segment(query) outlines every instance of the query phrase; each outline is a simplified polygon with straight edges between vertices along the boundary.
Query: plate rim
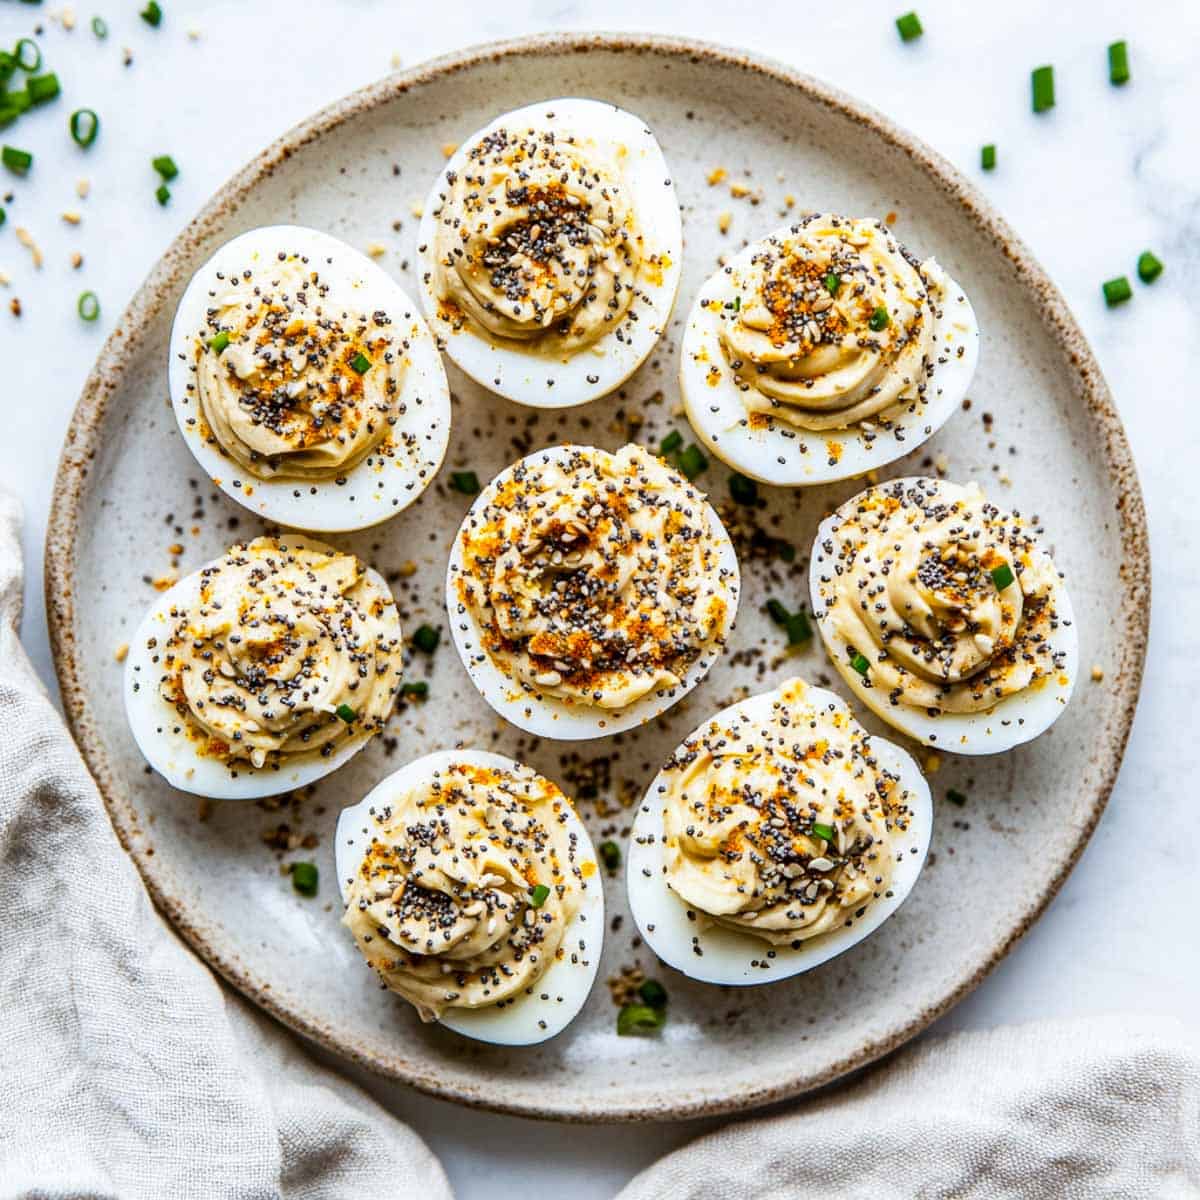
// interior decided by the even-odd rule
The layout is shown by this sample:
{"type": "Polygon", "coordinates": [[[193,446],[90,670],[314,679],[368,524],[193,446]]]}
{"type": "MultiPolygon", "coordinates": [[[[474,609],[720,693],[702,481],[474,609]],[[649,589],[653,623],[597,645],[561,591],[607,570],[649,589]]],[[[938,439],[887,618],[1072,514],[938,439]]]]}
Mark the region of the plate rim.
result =
{"type": "Polygon", "coordinates": [[[221,186],[160,257],[116,323],[87,378],[69,423],[55,477],[45,543],[44,591],[50,645],[67,723],[99,790],[120,842],[133,860],[156,906],[199,956],[237,990],[287,1026],[340,1057],[439,1098],[510,1115],[571,1122],[619,1122],[692,1119],[740,1112],[808,1093],[873,1062],[906,1043],[972,991],[1040,917],[1077,862],[1105,808],[1119,772],[1139,696],[1149,631],[1150,555],[1144,503],[1129,443],[1097,360],[1059,289],[990,202],[943,156],[869,106],[834,87],[772,58],[698,39],[639,33],[569,32],[528,36],[468,46],[379,79],[328,105],[275,140],[221,186]],[[1122,651],[1109,683],[1117,702],[1096,792],[1072,846],[1042,890],[1034,895],[982,964],[926,1008],[817,1071],[798,1070],[784,1082],[730,1087],[681,1099],[666,1090],[638,1103],[610,1102],[601,1094],[576,1103],[515,1100],[490,1085],[475,1088],[442,1080],[430,1066],[391,1054],[386,1060],[365,1051],[314,1016],[274,999],[270,986],[206,936],[184,903],[172,895],[148,847],[140,845],[137,814],[118,787],[84,690],[76,656],[74,552],[83,492],[108,406],[124,379],[125,347],[164,306],[194,251],[263,179],[298,150],[355,117],[371,111],[420,86],[455,76],[483,63],[587,53],[593,51],[646,55],[744,70],[802,93],[812,102],[875,133],[889,146],[904,153],[1010,261],[1038,316],[1076,374],[1076,388],[1103,444],[1104,465],[1117,493],[1116,518],[1123,552],[1122,651]]]}

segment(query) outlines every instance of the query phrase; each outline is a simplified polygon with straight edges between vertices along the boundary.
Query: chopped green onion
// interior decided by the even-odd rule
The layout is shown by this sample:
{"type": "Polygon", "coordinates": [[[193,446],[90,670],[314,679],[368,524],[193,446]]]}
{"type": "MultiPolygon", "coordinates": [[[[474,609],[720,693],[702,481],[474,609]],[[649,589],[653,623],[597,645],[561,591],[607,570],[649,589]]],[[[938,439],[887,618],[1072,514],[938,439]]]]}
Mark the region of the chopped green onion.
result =
{"type": "Polygon", "coordinates": [[[881,331],[890,324],[890,316],[887,309],[882,306],[878,306],[871,315],[868,322],[870,329],[877,332],[881,331]]]}
{"type": "Polygon", "coordinates": [[[348,725],[353,723],[357,718],[357,713],[352,707],[344,703],[342,703],[337,706],[335,711],[337,716],[348,725]]]}
{"type": "Polygon", "coordinates": [[[990,570],[990,575],[997,590],[1002,591],[1013,583],[1015,576],[1010,566],[1006,562],[990,570]]]}
{"type": "Polygon", "coordinates": [[[529,893],[530,899],[530,906],[536,909],[541,907],[549,897],[550,893],[550,888],[546,885],[542,884],[538,884],[531,889],[529,893]]]}
{"type": "Polygon", "coordinates": [[[94,16],[91,22],[91,28],[95,36],[100,39],[106,38],[108,34],[108,28],[106,23],[100,16],[94,16]]]}
{"type": "Polygon", "coordinates": [[[34,161],[31,153],[6,145],[0,151],[0,162],[12,172],[23,175],[28,171],[34,161]]]}
{"type": "Polygon", "coordinates": [[[42,55],[40,49],[35,42],[28,38],[23,38],[14,47],[13,56],[17,65],[23,70],[28,73],[36,72],[42,64],[42,55]]]}
{"type": "Polygon", "coordinates": [[[6,106],[10,108],[18,115],[27,111],[32,107],[32,101],[26,88],[18,91],[5,94],[3,99],[6,106]]]}
{"type": "Polygon", "coordinates": [[[664,437],[660,445],[659,451],[660,457],[666,457],[681,447],[683,443],[683,436],[677,431],[673,431],[664,437]]]}
{"type": "Polygon", "coordinates": [[[668,995],[664,986],[658,981],[654,979],[646,979],[640,986],[638,990],[640,996],[644,1003],[654,1009],[662,1009],[667,1005],[668,995]]]}
{"type": "Polygon", "coordinates": [[[616,870],[621,864],[621,852],[619,846],[611,840],[606,840],[600,844],[599,849],[600,856],[608,870],[616,870]]]}
{"type": "Polygon", "coordinates": [[[461,493],[468,495],[478,494],[480,487],[477,475],[474,471],[456,471],[451,474],[451,486],[461,493]]]}
{"type": "Polygon", "coordinates": [[[981,168],[988,171],[995,169],[997,158],[995,144],[985,144],[981,150],[981,168]]]}
{"type": "Polygon", "coordinates": [[[139,14],[146,23],[154,27],[158,27],[161,22],[163,14],[161,6],[157,2],[157,0],[149,0],[147,7],[143,10],[139,14]]]}
{"type": "Polygon", "coordinates": [[[4,209],[0,206],[0,228],[4,225],[6,221],[6,213],[4,209]]]}
{"type": "Polygon", "coordinates": [[[291,864],[290,871],[294,888],[298,893],[310,897],[317,895],[319,880],[319,874],[317,866],[311,862],[296,862],[291,864]]]}
{"type": "Polygon", "coordinates": [[[851,668],[865,678],[870,667],[869,660],[860,652],[856,652],[850,662],[851,668]]]}
{"type": "Polygon", "coordinates": [[[812,630],[805,612],[801,610],[788,617],[785,627],[787,631],[789,645],[801,645],[812,639],[812,630]]]}
{"type": "Polygon", "coordinates": [[[733,304],[733,308],[735,312],[740,312],[742,302],[741,295],[736,296],[733,304]]]}
{"type": "Polygon", "coordinates": [[[178,176],[179,170],[172,157],[168,155],[161,155],[152,159],[152,166],[165,182],[170,182],[178,176]]]}
{"type": "Polygon", "coordinates": [[[1139,278],[1145,283],[1151,283],[1161,275],[1164,269],[1163,263],[1151,252],[1147,250],[1140,255],[1137,261],[1137,270],[1139,278]]]}
{"type": "Polygon", "coordinates": [[[1112,43],[1108,47],[1108,55],[1110,82],[1114,85],[1122,85],[1129,81],[1130,77],[1127,43],[1123,40],[1112,43]]]}
{"type": "Polygon", "coordinates": [[[403,683],[400,690],[401,697],[423,699],[427,698],[429,690],[429,686],[427,682],[423,681],[416,681],[403,683]]]}
{"type": "Polygon", "coordinates": [[[91,291],[85,291],[79,297],[77,303],[78,316],[85,321],[91,322],[96,320],[100,313],[100,303],[95,293],[91,291]]]}
{"type": "Polygon", "coordinates": [[[224,331],[220,331],[216,336],[209,340],[208,345],[209,349],[219,356],[230,343],[230,336],[228,332],[224,331]]]}
{"type": "Polygon", "coordinates": [[[17,69],[17,62],[13,55],[6,51],[0,50],[0,81],[6,80],[17,69]]]}
{"type": "Polygon", "coordinates": [[[370,359],[365,356],[362,352],[357,352],[350,361],[350,365],[354,371],[360,375],[365,374],[370,368],[372,364],[370,359]]]}
{"type": "Polygon", "coordinates": [[[619,1036],[642,1036],[654,1033],[665,1023],[666,1017],[665,1008],[656,1009],[643,1004],[628,1004],[619,1011],[617,1021],[617,1032],[619,1036]]]}
{"type": "Polygon", "coordinates": [[[758,498],[757,485],[754,481],[739,473],[734,473],[729,478],[729,486],[731,497],[735,503],[750,506],[755,504],[758,498]]]}
{"type": "Polygon", "coordinates": [[[426,624],[418,628],[413,636],[413,643],[417,648],[426,653],[434,653],[440,641],[440,631],[426,624]]]}
{"type": "Polygon", "coordinates": [[[693,480],[707,469],[709,464],[707,458],[693,442],[687,446],[679,455],[679,468],[689,481],[693,480]]]}
{"type": "Polygon", "coordinates": [[[827,842],[833,842],[836,835],[836,830],[832,825],[816,822],[814,822],[811,827],[812,835],[827,842]]]}
{"type": "Polygon", "coordinates": [[[824,276],[824,285],[832,297],[836,296],[840,287],[841,279],[839,274],[831,271],[824,276]]]}
{"type": "Polygon", "coordinates": [[[1039,113],[1049,110],[1055,106],[1054,68],[1048,64],[1034,69],[1031,75],[1032,101],[1033,112],[1039,113]]]}
{"type": "Polygon", "coordinates": [[[767,601],[766,608],[768,613],[773,621],[778,625],[785,628],[790,617],[790,614],[783,604],[776,599],[772,598],[767,601]]]}
{"type": "Polygon", "coordinates": [[[57,76],[54,72],[48,74],[29,76],[26,85],[26,89],[32,104],[42,104],[54,99],[61,93],[61,87],[57,76]]]}
{"type": "Polygon", "coordinates": [[[953,788],[949,788],[946,793],[946,799],[958,806],[962,807],[967,801],[967,796],[963,793],[953,788]]]}
{"type": "Polygon", "coordinates": [[[1132,288],[1126,276],[1120,276],[1103,283],[1102,288],[1106,304],[1110,308],[1129,300],[1132,296],[1132,288]]]}
{"type": "Polygon", "coordinates": [[[94,143],[98,135],[100,122],[97,114],[92,109],[80,109],[71,114],[69,121],[70,134],[74,142],[79,146],[86,149],[94,143]]]}
{"type": "Polygon", "coordinates": [[[160,206],[164,206],[169,202],[171,195],[169,188],[165,184],[161,184],[154,192],[160,206]]]}
{"type": "Polygon", "coordinates": [[[895,23],[902,41],[907,42],[914,40],[922,35],[923,28],[916,13],[913,11],[896,18],[895,23]]]}

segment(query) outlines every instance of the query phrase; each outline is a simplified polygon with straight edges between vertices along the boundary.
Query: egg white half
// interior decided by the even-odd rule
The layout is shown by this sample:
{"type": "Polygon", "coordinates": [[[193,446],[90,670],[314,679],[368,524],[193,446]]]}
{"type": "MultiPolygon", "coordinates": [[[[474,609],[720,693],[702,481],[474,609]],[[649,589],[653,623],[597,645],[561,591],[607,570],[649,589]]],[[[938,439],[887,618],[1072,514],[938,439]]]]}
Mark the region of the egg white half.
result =
{"type": "MultiPolygon", "coordinates": [[[[157,597],[135,632],[125,663],[123,689],[127,719],[136,742],[145,759],[174,789],[214,799],[251,800],[275,795],[307,785],[335,771],[366,745],[373,735],[367,732],[347,739],[330,755],[291,756],[279,767],[254,768],[248,761],[229,765],[212,756],[201,754],[175,709],[160,693],[162,669],[157,656],[174,623],[170,615],[172,607],[186,608],[199,600],[202,566],[157,597]],[[156,648],[147,644],[154,639],[156,648]]],[[[313,541],[296,536],[284,536],[277,539],[286,546],[311,546],[313,541]]],[[[368,568],[365,573],[388,596],[391,591],[378,573],[368,568]]]]}
{"type": "MultiPolygon", "coordinates": [[[[848,643],[839,636],[827,614],[826,593],[837,557],[836,550],[840,513],[852,514],[863,493],[847,501],[819,525],[810,561],[810,592],[812,607],[826,650],[838,672],[859,699],[885,723],[921,743],[947,752],[973,755],[1001,753],[1037,737],[1058,719],[1071,699],[1079,669],[1078,632],[1066,585],[1059,578],[1054,603],[1062,620],[1046,639],[1054,652],[1064,655],[1064,668],[1044,677],[1031,687],[1007,697],[987,712],[968,714],[943,713],[937,717],[908,705],[891,705],[885,692],[866,685],[864,678],[849,665],[848,643]],[[827,553],[823,544],[833,542],[834,554],[827,553]]],[[[888,485],[916,483],[918,476],[886,481],[888,485]]]]}
{"type": "MultiPolygon", "coordinates": [[[[853,925],[803,941],[800,947],[774,946],[749,934],[688,917],[694,911],[668,886],[663,862],[664,821],[661,789],[667,785],[666,772],[660,772],[648,789],[635,816],[627,857],[627,890],[632,915],[647,944],[662,961],[693,979],[716,984],[744,986],[775,982],[813,969],[860,943],[895,913],[910,893],[926,860],[932,828],[932,804],[928,785],[914,760],[901,748],[875,735],[869,745],[883,768],[899,776],[900,786],[908,791],[912,818],[907,831],[896,831],[893,877],[887,894],[874,901],[853,925]]],[[[780,694],[778,689],[746,699],[722,710],[690,736],[694,737],[710,724],[723,727],[739,716],[768,721],[780,694]]],[[[834,692],[809,686],[805,706],[824,713],[832,709],[849,713],[849,708],[834,692]]]]}
{"type": "Polygon", "coordinates": [[[294,528],[329,532],[366,528],[396,515],[415,500],[433,480],[444,457],[449,438],[451,413],[448,384],[436,343],[415,302],[374,262],[342,241],[320,231],[299,226],[277,225],[251,229],[221,246],[190,280],[177,309],[170,340],[168,379],[173,410],[187,446],[210,479],[230,497],[260,517],[294,528]],[[404,410],[391,428],[392,454],[373,452],[346,473],[342,485],[333,480],[261,479],[251,474],[205,436],[195,380],[195,338],[204,331],[218,272],[227,276],[246,269],[267,271],[280,252],[305,254],[331,287],[330,304],[347,297],[364,313],[384,309],[392,320],[391,332],[407,345],[398,403],[404,410]]]}
{"type": "MultiPolygon", "coordinates": [[[[566,928],[561,954],[525,995],[509,1004],[475,1009],[448,1009],[436,1023],[470,1038],[499,1045],[523,1046],[539,1043],[557,1035],[574,1019],[588,998],[599,967],[605,926],[603,886],[590,834],[572,807],[567,822],[578,838],[582,865],[591,862],[593,869],[584,886],[580,909],[566,928]]],[[[460,762],[529,778],[537,777],[531,768],[493,752],[468,749],[432,753],[407,764],[380,782],[362,801],[341,811],[335,833],[335,862],[343,904],[347,900],[349,884],[357,874],[377,826],[373,810],[387,806],[397,797],[430,778],[434,772],[460,762]]]]}
{"type": "MultiPolygon", "coordinates": [[[[572,704],[553,696],[533,695],[501,672],[482,645],[482,632],[457,595],[456,581],[463,572],[462,530],[476,513],[481,511],[521,464],[536,471],[538,464],[568,460],[572,448],[560,445],[535,452],[500,473],[480,492],[453,541],[448,562],[446,604],[453,640],[466,671],[484,699],[503,719],[533,735],[559,740],[579,740],[610,736],[656,719],[691,691],[706,675],[722,649],[716,644],[693,664],[676,688],[651,692],[623,709],[603,709],[572,704]]],[[[727,638],[735,620],[740,589],[739,567],[733,545],[715,510],[706,502],[707,517],[720,550],[717,570],[726,572],[726,619],[720,635],[727,638]]]]}
{"type": "MultiPolygon", "coordinates": [[[[763,483],[781,486],[808,486],[851,478],[913,452],[943,426],[960,406],[973,378],[978,358],[979,332],[974,311],[964,291],[947,275],[942,315],[935,325],[934,373],[929,377],[925,402],[909,413],[907,404],[888,414],[894,428],[885,430],[876,425],[874,439],[868,442],[856,428],[818,431],[800,430],[781,420],[752,429],[734,372],[728,366],[720,336],[722,317],[709,306],[733,304],[738,294],[737,273],[762,246],[756,242],[742,250],[705,282],[690,312],[682,344],[680,385],[687,416],[698,437],[717,457],[736,470],[763,483]]],[[[780,239],[789,235],[789,225],[770,235],[780,239]]]]}
{"type": "Polygon", "coordinates": [[[565,98],[542,101],[501,115],[461,145],[435,180],[424,207],[418,234],[418,253],[422,266],[422,303],[427,319],[451,359],[473,380],[496,394],[527,406],[543,408],[573,407],[603,396],[620,386],[647,357],[667,327],[679,285],[682,260],[682,221],[674,184],[658,142],[642,119],[609,103],[590,99],[565,98]],[[439,314],[440,298],[432,288],[436,261],[436,216],[447,188],[447,173],[461,172],[467,161],[467,151],[494,129],[504,126],[520,129],[534,128],[576,137],[585,146],[590,143],[622,149],[621,166],[642,237],[644,255],[665,255],[661,269],[638,274],[638,296],[622,323],[591,345],[563,359],[529,352],[487,339],[470,324],[458,329],[439,314]]]}

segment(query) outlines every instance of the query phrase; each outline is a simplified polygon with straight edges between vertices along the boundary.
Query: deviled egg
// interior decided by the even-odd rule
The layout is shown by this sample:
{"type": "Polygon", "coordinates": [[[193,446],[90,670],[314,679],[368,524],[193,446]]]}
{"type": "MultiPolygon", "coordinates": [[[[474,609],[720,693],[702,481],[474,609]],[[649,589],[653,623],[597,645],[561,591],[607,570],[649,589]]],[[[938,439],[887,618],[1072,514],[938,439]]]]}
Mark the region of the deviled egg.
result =
{"type": "Polygon", "coordinates": [[[979,334],[973,309],[962,289],[930,258],[919,262],[880,221],[814,213],[780,229],[737,254],[704,284],[689,316],[682,348],[680,382],[687,415],[697,434],[718,457],[743,474],[772,485],[802,486],[849,478],[912,452],[937,431],[961,404],[976,368],[979,334]]]}
{"type": "Polygon", "coordinates": [[[648,451],[631,443],[615,453],[589,446],[565,445],[538,451],[498,475],[475,500],[452,544],[447,577],[447,605],[453,639],[470,677],[489,704],[506,720],[535,735],[571,740],[611,735],[658,717],[702,679],[723,648],[737,611],[739,569],[730,538],[702,492],[648,451]]]}
{"type": "Polygon", "coordinates": [[[422,1021],[439,1023],[471,1038],[506,1045],[526,1045],[546,1040],[564,1029],[584,1005],[598,970],[605,924],[603,890],[591,839],[570,802],[554,784],[526,766],[498,754],[470,749],[429,754],[396,771],[338,819],[335,860],[345,909],[344,921],[362,954],[386,986],[415,1007],[422,1021]]]}
{"type": "Polygon", "coordinates": [[[452,156],[434,184],[424,208],[418,236],[425,312],[448,355],[466,374],[491,391],[527,406],[553,408],[582,404],[614,390],[643,362],[666,328],[678,289],[682,247],[681,215],[674,188],[658,142],[640,118],[610,104],[588,99],[567,98],[541,102],[500,116],[468,139],[452,156]]]}
{"type": "Polygon", "coordinates": [[[713,983],[743,985],[771,982],[807,971],[856,945],[890,917],[910,893],[926,859],[933,811],[928,786],[910,755],[890,742],[866,733],[835,694],[792,678],[776,689],[727,707],[685,740],[652,783],[636,815],[626,871],[631,912],[646,942],[659,958],[692,978],[713,983]]]}
{"type": "Polygon", "coordinates": [[[222,246],[192,278],[177,309],[170,342],[169,383],[173,409],[188,447],[215,484],[257,515],[289,526],[321,531],[358,529],[383,521],[412,503],[433,479],[444,457],[450,430],[450,394],[436,344],[416,305],[378,265],[336,238],[309,228],[283,225],[252,229],[222,246]]]}
{"type": "Polygon", "coordinates": [[[311,539],[290,535],[242,542],[164,592],[140,624],[125,661],[124,696],[130,728],[146,760],[177,789],[216,799],[251,799],[278,794],[310,783],[342,765],[382,729],[392,710],[401,680],[403,643],[395,604],[385,580],[354,557],[311,539]]]}
{"type": "Polygon", "coordinates": [[[883,721],[920,742],[963,754],[995,754],[1038,736],[1062,714],[1072,694],[1078,670],[1078,638],[1066,585],[1039,541],[1039,523],[989,503],[978,485],[912,476],[879,484],[850,499],[820,525],[811,558],[810,585],[813,611],[829,656],[854,693],[883,721]]]}

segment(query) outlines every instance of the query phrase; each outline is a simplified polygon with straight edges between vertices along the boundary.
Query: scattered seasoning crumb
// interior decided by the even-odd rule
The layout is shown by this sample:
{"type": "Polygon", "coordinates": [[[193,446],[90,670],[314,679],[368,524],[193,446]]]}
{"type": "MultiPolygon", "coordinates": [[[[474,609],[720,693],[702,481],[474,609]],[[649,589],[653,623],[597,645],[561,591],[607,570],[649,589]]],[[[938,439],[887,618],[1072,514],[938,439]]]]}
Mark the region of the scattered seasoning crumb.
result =
{"type": "Polygon", "coordinates": [[[1091,671],[1091,679],[1095,682],[1101,682],[1104,678],[1104,669],[1099,665],[1097,664],[1092,666],[1091,671]]]}
{"type": "Polygon", "coordinates": [[[455,153],[458,148],[458,143],[450,142],[442,144],[441,151],[444,158],[449,159],[455,153]]]}
{"type": "Polygon", "coordinates": [[[723,182],[728,176],[727,170],[722,167],[715,167],[707,174],[707,181],[710,186],[716,186],[723,182]]]}
{"type": "Polygon", "coordinates": [[[949,460],[945,453],[939,453],[935,460],[935,467],[939,474],[944,475],[949,471],[949,460]]]}
{"type": "Polygon", "coordinates": [[[64,222],[73,225],[79,225],[82,220],[81,214],[75,210],[67,210],[61,214],[64,222]]]}
{"type": "Polygon", "coordinates": [[[90,192],[90,181],[86,178],[80,178],[76,184],[76,193],[79,198],[87,198],[90,192]]]}
{"type": "Polygon", "coordinates": [[[417,202],[413,202],[410,207],[410,210],[413,217],[419,219],[423,216],[423,206],[417,202]]]}
{"type": "Polygon", "coordinates": [[[124,642],[116,647],[114,654],[114,658],[117,663],[123,663],[128,655],[129,649],[129,643],[124,642]]]}
{"type": "Polygon", "coordinates": [[[638,999],[638,990],[646,978],[643,970],[635,964],[629,964],[621,967],[618,974],[606,980],[613,1004],[619,1008],[638,999]]]}
{"type": "Polygon", "coordinates": [[[399,575],[404,578],[408,578],[414,575],[417,570],[417,564],[412,560],[407,560],[402,563],[398,569],[399,575]]]}
{"type": "Polygon", "coordinates": [[[373,258],[379,258],[383,256],[387,253],[387,246],[381,242],[373,241],[366,248],[366,253],[373,258]]]}
{"type": "Polygon", "coordinates": [[[133,54],[130,48],[126,47],[122,47],[122,59],[124,67],[129,67],[133,62],[133,54]]]}
{"type": "Polygon", "coordinates": [[[206,797],[199,797],[197,803],[197,809],[196,811],[197,819],[202,822],[207,821],[212,811],[212,802],[206,797]]]}
{"type": "Polygon", "coordinates": [[[40,270],[44,261],[42,253],[29,232],[25,227],[17,227],[15,231],[18,241],[30,251],[34,267],[40,270]]]}
{"type": "Polygon", "coordinates": [[[784,196],[784,206],[789,209],[793,208],[796,202],[796,198],[793,194],[789,193],[784,196]]]}
{"type": "Polygon", "coordinates": [[[9,275],[0,269],[0,286],[4,286],[6,287],[10,285],[11,279],[9,275]]]}
{"type": "Polygon", "coordinates": [[[393,52],[390,59],[390,64],[393,69],[397,69],[401,67],[402,63],[402,57],[399,52],[393,52]]]}
{"type": "Polygon", "coordinates": [[[936,773],[940,768],[942,761],[941,756],[936,753],[930,753],[925,759],[923,764],[925,772],[928,774],[936,773]]]}
{"type": "Polygon", "coordinates": [[[729,188],[730,194],[735,198],[743,198],[750,194],[751,189],[745,184],[738,182],[732,182],[729,188]]]}
{"type": "Polygon", "coordinates": [[[723,212],[718,215],[717,224],[720,233],[727,234],[730,228],[732,221],[732,214],[729,212],[723,212]]]}
{"type": "Polygon", "coordinates": [[[73,8],[67,5],[60,14],[60,18],[61,24],[64,30],[70,31],[74,29],[76,25],[76,16],[73,8]]]}
{"type": "Polygon", "coordinates": [[[83,256],[80,252],[76,251],[71,254],[70,259],[71,266],[75,269],[79,269],[82,265],[84,260],[83,256]]]}
{"type": "Polygon", "coordinates": [[[178,572],[173,570],[157,577],[152,580],[152,586],[158,591],[162,592],[170,589],[178,580],[178,572]]]}
{"type": "Polygon", "coordinates": [[[10,310],[13,316],[20,317],[22,313],[21,301],[15,297],[10,302],[10,310]]]}
{"type": "Polygon", "coordinates": [[[186,35],[190,41],[198,41],[202,35],[201,30],[197,27],[191,27],[186,30],[186,35]]]}

